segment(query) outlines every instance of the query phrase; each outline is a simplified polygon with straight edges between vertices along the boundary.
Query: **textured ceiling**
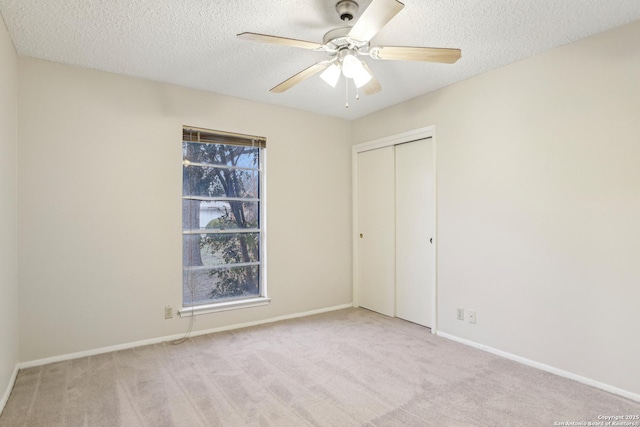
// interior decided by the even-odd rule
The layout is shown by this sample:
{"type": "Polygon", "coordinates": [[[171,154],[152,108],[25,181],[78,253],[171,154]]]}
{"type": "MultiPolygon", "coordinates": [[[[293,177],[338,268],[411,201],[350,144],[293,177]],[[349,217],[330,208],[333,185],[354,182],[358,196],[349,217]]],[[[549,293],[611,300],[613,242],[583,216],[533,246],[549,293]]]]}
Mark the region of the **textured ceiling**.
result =
{"type": "MultiPolygon", "coordinates": [[[[256,101],[280,105],[350,119],[355,118],[566,43],[640,19],[640,0],[403,0],[405,7],[372,41],[372,46],[379,44],[406,46],[453,47],[462,49],[462,58],[453,65],[427,63],[366,60],[383,87],[382,92],[350,102],[350,109],[344,109],[345,89],[343,82],[333,90],[316,76],[281,94],[269,93],[270,88],[312,64],[326,58],[324,53],[277,45],[265,45],[237,39],[235,34],[247,31],[320,42],[325,31],[342,25],[335,11],[335,0],[0,0],[0,10],[19,54],[64,63],[189,87],[256,101]]],[[[357,17],[372,0],[358,0],[360,7],[357,17]]]]}

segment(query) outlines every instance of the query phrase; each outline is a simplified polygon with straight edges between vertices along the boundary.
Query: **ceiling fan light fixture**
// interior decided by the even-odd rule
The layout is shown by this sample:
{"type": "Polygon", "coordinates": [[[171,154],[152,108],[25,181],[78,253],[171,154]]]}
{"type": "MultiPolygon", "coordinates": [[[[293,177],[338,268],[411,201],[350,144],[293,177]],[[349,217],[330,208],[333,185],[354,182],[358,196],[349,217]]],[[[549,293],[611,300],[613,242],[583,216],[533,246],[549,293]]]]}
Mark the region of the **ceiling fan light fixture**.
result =
{"type": "Polygon", "coordinates": [[[366,69],[361,61],[352,54],[348,53],[350,54],[346,54],[342,60],[342,72],[345,77],[353,79],[356,87],[360,88],[361,87],[371,80],[372,76],[366,69]]]}
{"type": "Polygon", "coordinates": [[[355,56],[351,54],[346,54],[342,60],[342,71],[345,77],[349,78],[353,78],[359,70],[359,69],[363,69],[362,63],[355,56]]]}
{"type": "Polygon", "coordinates": [[[366,84],[372,79],[372,75],[363,67],[354,75],[353,79],[355,84],[357,88],[360,88],[366,84]]]}
{"type": "Polygon", "coordinates": [[[341,72],[340,68],[335,64],[333,64],[326,69],[326,70],[321,73],[320,77],[328,84],[332,87],[335,88],[339,79],[341,72]]]}

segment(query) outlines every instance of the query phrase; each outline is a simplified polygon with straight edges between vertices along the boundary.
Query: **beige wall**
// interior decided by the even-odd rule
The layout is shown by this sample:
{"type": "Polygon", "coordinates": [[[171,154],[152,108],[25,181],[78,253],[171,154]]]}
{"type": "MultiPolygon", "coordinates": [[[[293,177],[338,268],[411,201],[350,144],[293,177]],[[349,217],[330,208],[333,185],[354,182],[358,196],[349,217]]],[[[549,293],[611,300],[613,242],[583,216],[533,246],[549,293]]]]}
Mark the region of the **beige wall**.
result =
{"type": "Polygon", "coordinates": [[[17,267],[17,144],[17,54],[0,15],[0,412],[2,408],[1,402],[18,359],[18,290],[17,267]]]}
{"type": "Polygon", "coordinates": [[[266,136],[268,140],[268,287],[272,302],[269,306],[198,316],[194,328],[200,330],[351,303],[350,210],[350,122],[168,85],[22,57],[19,63],[20,81],[19,104],[19,189],[21,361],[26,361],[180,333],[187,330],[188,319],[163,319],[163,306],[181,307],[181,128],[186,125],[266,136]]]}
{"type": "Polygon", "coordinates": [[[638,305],[640,301],[640,85],[640,21],[485,74],[370,115],[353,123],[354,144],[430,125],[436,125],[437,141],[439,327],[441,331],[640,394],[640,364],[636,361],[640,352],[638,305]],[[476,326],[456,320],[456,307],[477,310],[476,326]]]}

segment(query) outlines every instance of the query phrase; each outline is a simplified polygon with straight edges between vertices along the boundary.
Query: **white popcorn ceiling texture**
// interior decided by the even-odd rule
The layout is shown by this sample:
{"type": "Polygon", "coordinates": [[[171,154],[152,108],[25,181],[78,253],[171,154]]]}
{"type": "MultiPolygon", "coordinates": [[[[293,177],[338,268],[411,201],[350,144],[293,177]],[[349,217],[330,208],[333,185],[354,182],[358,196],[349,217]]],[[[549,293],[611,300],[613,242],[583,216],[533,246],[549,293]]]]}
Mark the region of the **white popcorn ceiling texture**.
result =
{"type": "MultiPolygon", "coordinates": [[[[345,87],[343,78],[334,90],[316,76],[281,94],[270,93],[269,89],[305,68],[328,57],[324,53],[283,46],[263,44],[236,39],[236,34],[247,31],[320,42],[325,31],[343,25],[335,12],[335,0],[0,0],[0,10],[19,54],[68,64],[184,86],[231,96],[349,119],[354,119],[386,107],[587,36],[640,19],[640,0],[404,0],[405,8],[374,38],[372,45],[452,47],[462,49],[462,57],[456,64],[438,64],[418,62],[379,61],[364,57],[383,87],[382,93],[351,101],[349,110],[344,108],[345,87]]],[[[372,0],[358,0],[360,7],[357,18],[372,0]]]]}

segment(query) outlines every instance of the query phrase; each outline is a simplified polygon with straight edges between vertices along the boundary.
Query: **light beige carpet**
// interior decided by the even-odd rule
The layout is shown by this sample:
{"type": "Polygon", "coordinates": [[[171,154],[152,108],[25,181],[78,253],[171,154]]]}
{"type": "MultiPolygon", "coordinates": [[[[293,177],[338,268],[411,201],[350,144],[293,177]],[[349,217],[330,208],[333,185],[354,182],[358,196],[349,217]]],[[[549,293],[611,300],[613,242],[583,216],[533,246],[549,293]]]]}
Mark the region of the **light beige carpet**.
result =
{"type": "Polygon", "coordinates": [[[598,415],[640,414],[640,404],[576,382],[555,376],[430,334],[429,329],[360,309],[348,309],[261,326],[193,338],[181,345],[159,344],[21,370],[10,398],[0,420],[0,426],[395,426],[553,426],[555,422],[577,421],[598,421],[598,415]]]}

